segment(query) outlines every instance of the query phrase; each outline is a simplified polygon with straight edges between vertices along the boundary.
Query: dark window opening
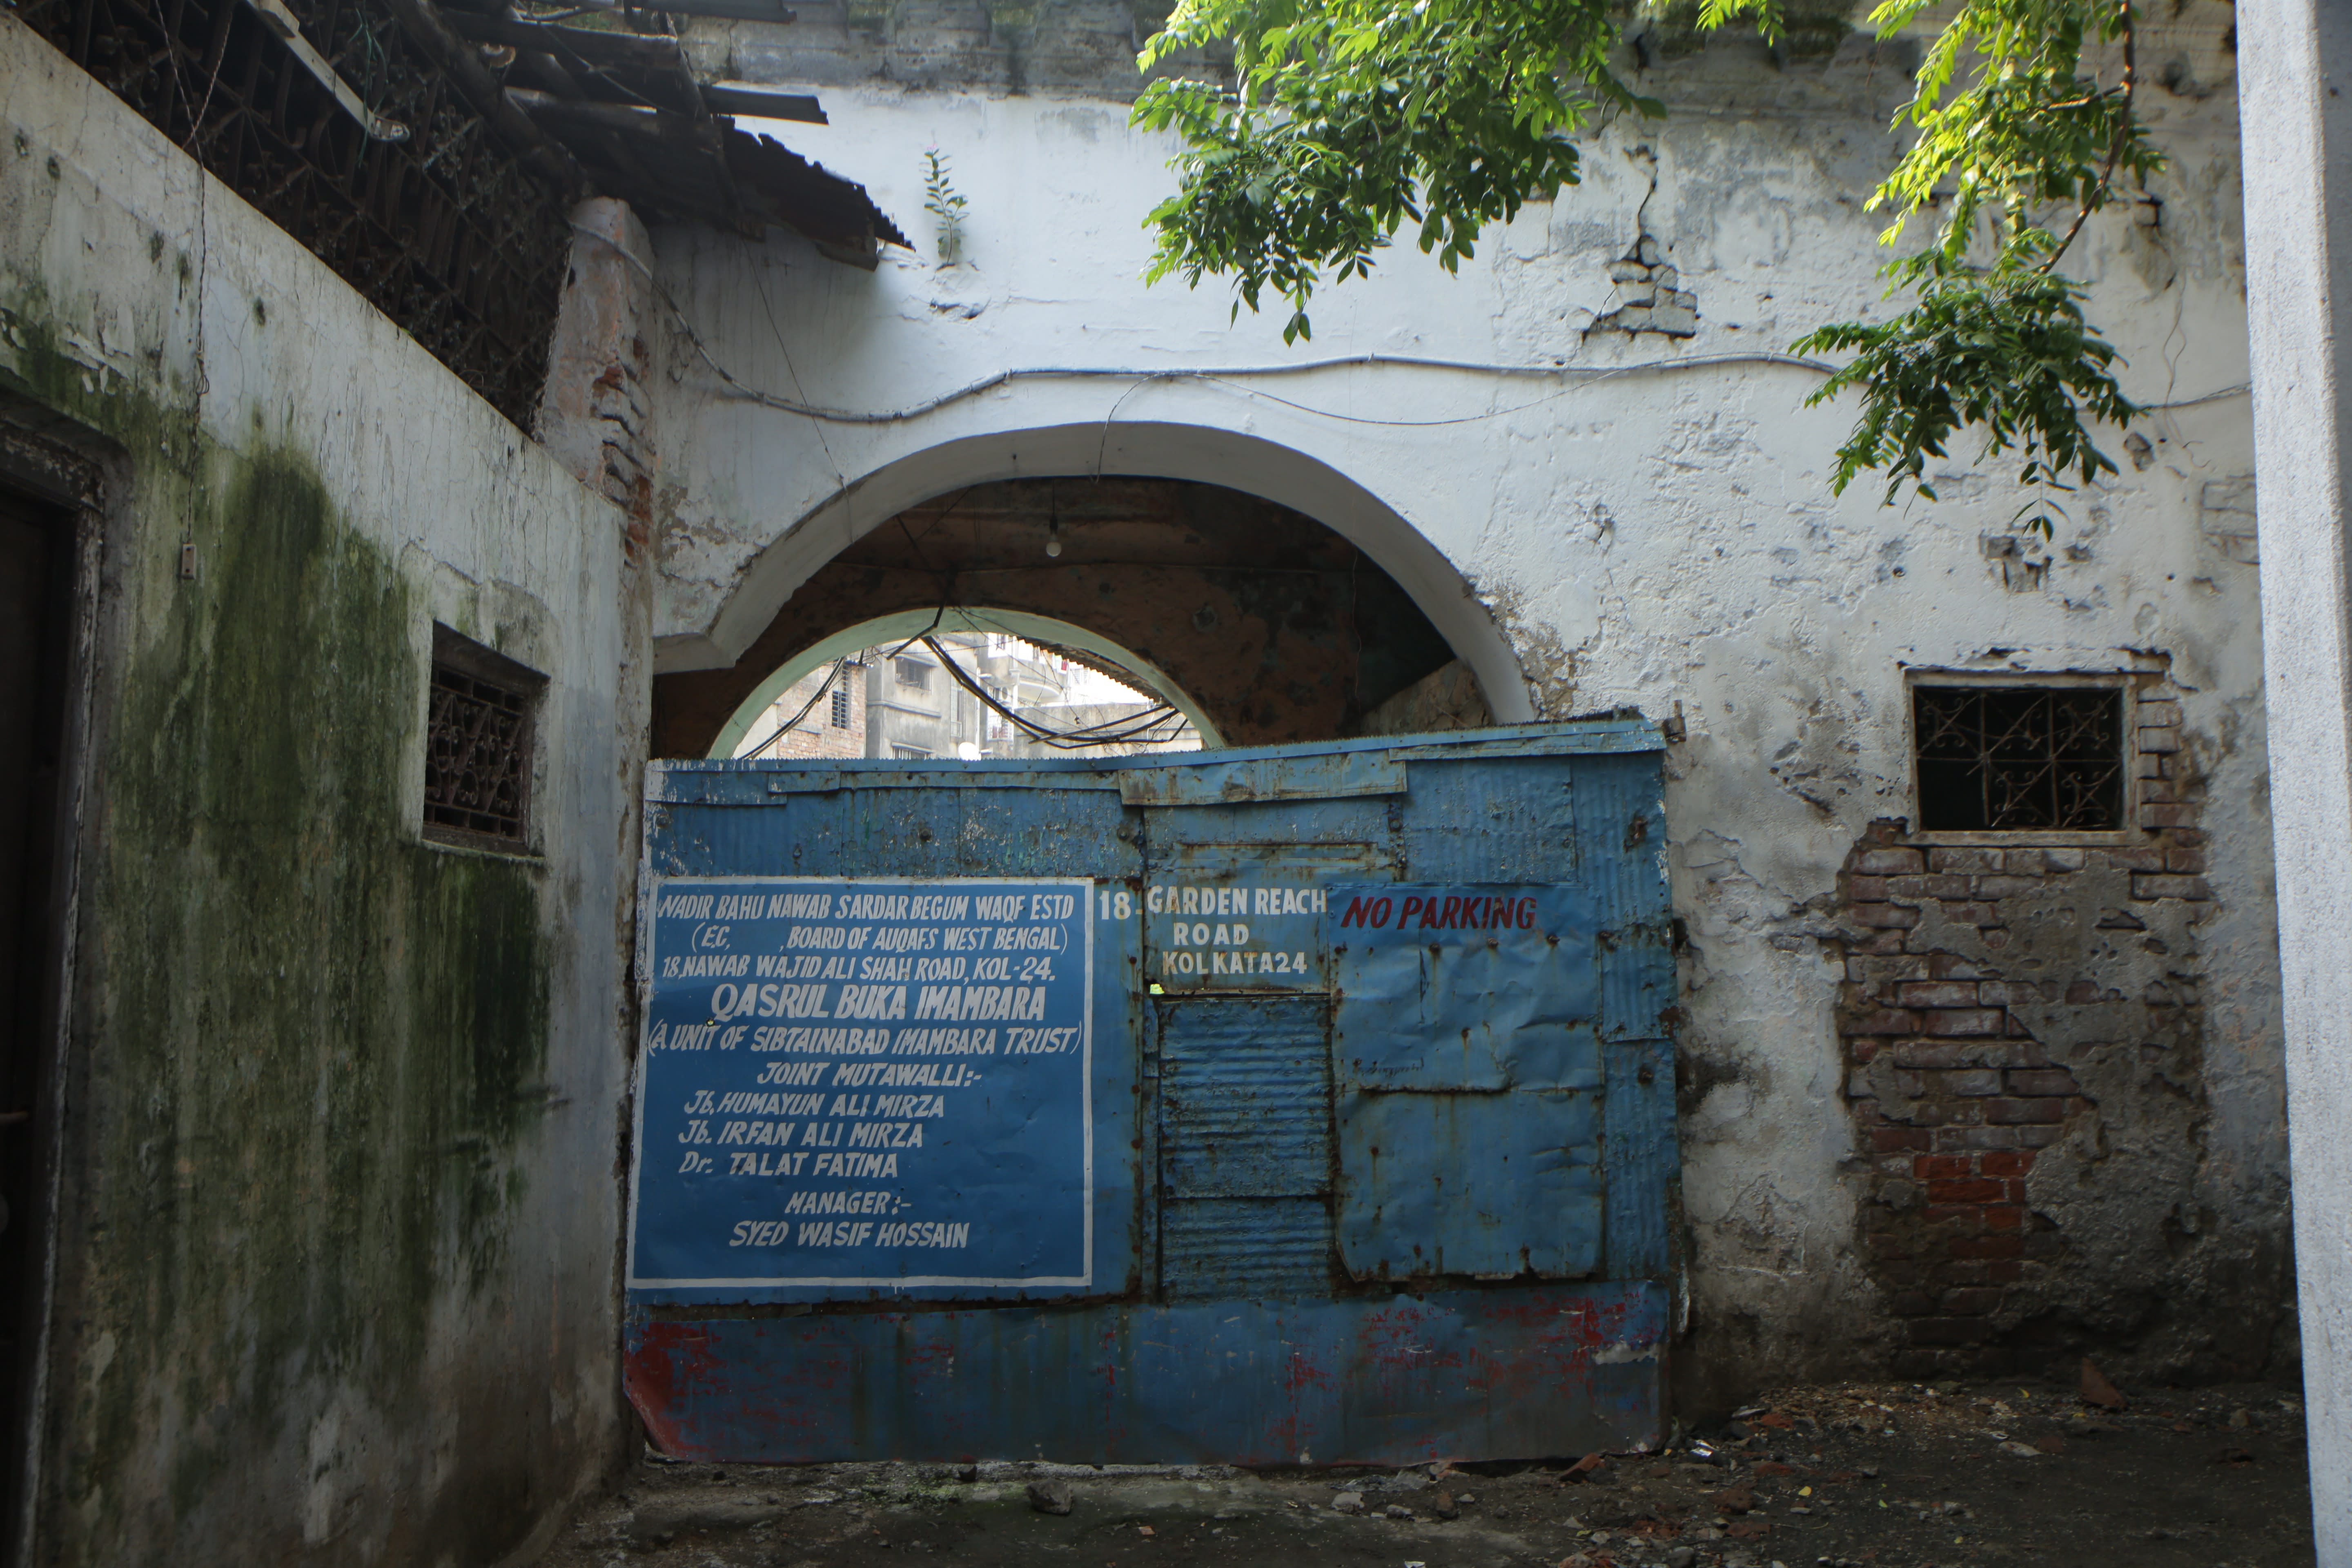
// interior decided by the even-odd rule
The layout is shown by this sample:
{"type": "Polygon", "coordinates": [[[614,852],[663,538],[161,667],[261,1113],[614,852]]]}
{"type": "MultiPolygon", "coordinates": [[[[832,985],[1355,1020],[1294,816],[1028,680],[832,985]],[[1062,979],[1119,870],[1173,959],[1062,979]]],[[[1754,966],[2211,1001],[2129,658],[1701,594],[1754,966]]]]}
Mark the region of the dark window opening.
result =
{"type": "Polygon", "coordinates": [[[1919,822],[1921,831],[2114,831],[2125,825],[2124,692],[2118,688],[1948,686],[1920,685],[1913,689],[1919,822]]]}
{"type": "Polygon", "coordinates": [[[525,667],[437,626],[427,725],[423,822],[429,838],[511,849],[527,847],[535,709],[545,680],[525,667]]]}
{"type": "Polygon", "coordinates": [[[845,730],[851,726],[851,697],[847,689],[836,688],[831,694],[831,723],[834,728],[845,730]]]}
{"type": "Polygon", "coordinates": [[[923,661],[898,658],[894,662],[897,685],[919,691],[928,691],[929,685],[930,665],[923,661]]]}

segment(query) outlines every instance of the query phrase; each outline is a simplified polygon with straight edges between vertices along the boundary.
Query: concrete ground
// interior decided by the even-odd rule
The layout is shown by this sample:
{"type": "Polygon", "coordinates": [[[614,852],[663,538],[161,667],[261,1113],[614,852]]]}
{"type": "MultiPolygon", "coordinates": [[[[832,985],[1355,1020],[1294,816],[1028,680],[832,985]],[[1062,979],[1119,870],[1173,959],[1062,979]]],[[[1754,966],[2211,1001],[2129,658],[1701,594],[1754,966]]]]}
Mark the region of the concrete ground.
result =
{"type": "Polygon", "coordinates": [[[1982,1564],[2131,1564],[2135,1568],[2304,1568],[2314,1562],[2300,1415],[2292,1390],[2254,1384],[2143,1395],[2116,1409],[2085,1402],[2075,1388],[2003,1384],[1854,1384],[1788,1388],[1722,1427],[1681,1438],[1667,1452],[1397,1470],[1241,1471],[1223,1467],[1097,1468],[1038,1464],[750,1466],[667,1463],[649,1456],[614,1494],[583,1509],[546,1560],[547,1568],[896,1568],[910,1563],[1099,1568],[1279,1563],[1288,1568],[1961,1568],[1982,1564]]]}

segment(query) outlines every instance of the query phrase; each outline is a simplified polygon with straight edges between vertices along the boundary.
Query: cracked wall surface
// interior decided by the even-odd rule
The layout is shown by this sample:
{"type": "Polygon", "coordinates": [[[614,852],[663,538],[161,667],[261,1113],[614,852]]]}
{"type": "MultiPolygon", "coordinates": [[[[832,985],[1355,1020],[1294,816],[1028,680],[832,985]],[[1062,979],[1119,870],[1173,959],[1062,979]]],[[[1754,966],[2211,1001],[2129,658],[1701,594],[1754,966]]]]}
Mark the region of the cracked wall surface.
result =
{"type": "MultiPolygon", "coordinates": [[[[947,152],[969,203],[959,257],[892,253],[871,276],[830,267],[788,237],[757,247],[702,232],[657,232],[658,271],[707,348],[746,386],[862,416],[820,423],[741,398],[682,341],[656,352],[663,567],[656,625],[666,670],[727,667],[844,548],[906,507],[981,479],[1130,474],[1202,479],[1265,495],[1345,532],[1416,599],[1505,720],[1630,709],[1685,722],[1668,761],[1669,853],[1683,932],[1683,1165],[1693,1327],[1675,1363],[1696,1399],[1776,1376],[1843,1372],[1983,1344],[2022,1356],[2097,1331],[2122,1369],[2185,1373],[2286,1363],[2284,1165],[2234,100],[2227,7],[2200,0],[2146,22],[2142,58],[2171,62],[2141,100],[2170,165],[2088,228],[2069,258],[2147,416],[2102,439],[2121,470],[2071,493],[2029,494],[1963,440],[1931,478],[1941,499],[1885,506],[1868,481],[1832,496],[1830,461],[1855,405],[1805,406],[1822,376],[1783,351],[1822,323],[1883,314],[1884,217],[1863,205],[1899,145],[1888,126],[1918,47],[1815,17],[1800,49],[1665,30],[1625,63],[1669,116],[1602,127],[1587,142],[1583,181],[1488,232],[1456,277],[1402,242],[1363,280],[1317,296],[1312,342],[1286,347],[1277,318],[1234,317],[1221,287],[1141,283],[1171,144],[1127,125],[1128,82],[959,78],[942,52],[919,73],[855,51],[856,16],[804,35],[698,23],[692,46],[719,74],[821,90],[834,122],[794,142],[904,217],[920,210],[925,150],[947,152]],[[1925,1314],[1873,1249],[1885,1204],[1886,1173],[1850,1092],[1860,1036],[1847,1029],[1850,952],[1848,862],[1881,823],[1915,820],[1906,672],[2159,675],[2177,700],[2209,895],[2140,912],[2196,997],[2189,1036],[2147,1027],[2162,1061],[2137,1078],[2080,1054],[2086,1005],[2020,993],[2002,1014],[2083,1089],[2029,1172],[1975,1170],[1967,1179],[2024,1183],[2020,1210],[2059,1238],[2046,1273],[2003,1282],[1993,1311],[1925,1314]],[[1957,1347],[1925,1345],[1914,1322],[1974,1314],[1999,1331],[1957,1347]],[[2017,521],[2047,505],[2056,524],[2047,540],[2017,521]],[[2075,1152],[2082,1128],[2106,1141],[2099,1161],[2075,1152]]],[[[2089,864],[2017,905],[2011,952],[1981,962],[1959,934],[1935,952],[2021,986],[2018,942],[2062,958],[2112,937],[2077,929],[2089,864]]],[[[2118,944],[2082,978],[2137,998],[2153,956],[2118,944]]],[[[924,16],[885,6],[893,48],[922,48],[924,16]]]]}

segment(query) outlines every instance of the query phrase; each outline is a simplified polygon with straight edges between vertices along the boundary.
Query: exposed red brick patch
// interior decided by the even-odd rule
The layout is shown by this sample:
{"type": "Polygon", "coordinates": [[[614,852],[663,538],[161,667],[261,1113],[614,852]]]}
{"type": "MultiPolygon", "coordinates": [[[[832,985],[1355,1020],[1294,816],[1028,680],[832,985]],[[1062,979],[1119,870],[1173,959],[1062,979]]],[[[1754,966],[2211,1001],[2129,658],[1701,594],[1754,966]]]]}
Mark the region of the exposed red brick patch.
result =
{"type": "Polygon", "coordinates": [[[2138,829],[2123,842],[2096,835],[2077,845],[1949,845],[1915,842],[1902,821],[1875,822],[1851,851],[1841,879],[1843,979],[1836,1016],[1847,1065],[1847,1100],[1870,1157],[1860,1220],[1866,1267],[1885,1289],[1906,1371],[2003,1371],[2013,1291],[2047,1281],[2063,1262],[2067,1239],[2031,1206],[2029,1182],[2042,1152],[2097,1109],[2064,1061],[2053,1061],[2020,1009],[2047,1020],[2053,1009],[2195,1006],[2193,984],[2176,995],[2124,996],[2092,973],[2057,972],[2019,931],[2059,907],[2117,942],[2136,942],[2153,903],[2198,904],[2210,900],[2193,775],[2184,765],[2179,703],[2140,690],[2129,818],[2138,829]],[[2104,909],[2084,896],[2085,873],[2116,883],[2127,872],[2129,909],[2121,884],[2103,890],[2104,909]]]}

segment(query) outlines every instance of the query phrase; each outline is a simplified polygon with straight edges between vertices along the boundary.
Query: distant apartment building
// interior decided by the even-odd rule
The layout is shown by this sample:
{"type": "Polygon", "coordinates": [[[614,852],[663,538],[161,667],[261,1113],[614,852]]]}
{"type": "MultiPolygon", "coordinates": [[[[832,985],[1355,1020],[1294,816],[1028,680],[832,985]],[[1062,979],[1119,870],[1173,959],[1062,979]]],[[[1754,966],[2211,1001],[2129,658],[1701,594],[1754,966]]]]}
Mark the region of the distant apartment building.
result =
{"type": "MultiPolygon", "coordinates": [[[[919,643],[886,655],[875,654],[865,671],[866,726],[865,756],[880,759],[977,758],[987,753],[982,749],[984,706],[949,674],[928,647],[919,643]]],[[[937,635],[932,640],[950,649],[977,651],[988,639],[978,634],[937,635]]]]}
{"type": "Polygon", "coordinates": [[[740,758],[781,759],[802,758],[863,758],[866,754],[867,686],[864,671],[853,658],[822,665],[786,689],[747,731],[733,754],[740,758]]]}

